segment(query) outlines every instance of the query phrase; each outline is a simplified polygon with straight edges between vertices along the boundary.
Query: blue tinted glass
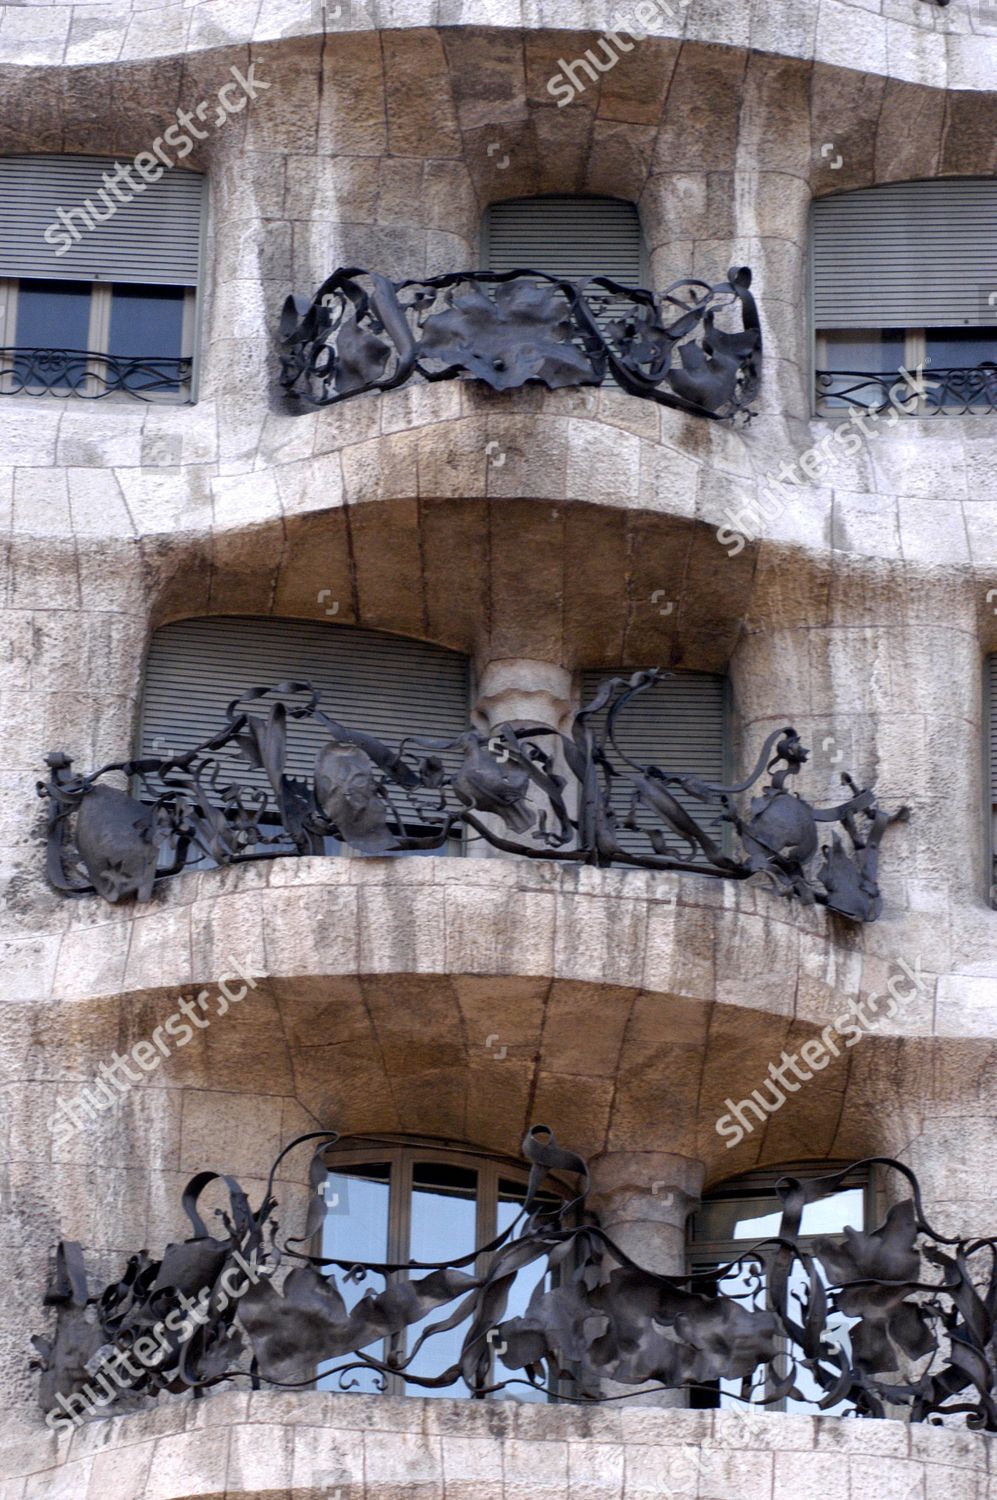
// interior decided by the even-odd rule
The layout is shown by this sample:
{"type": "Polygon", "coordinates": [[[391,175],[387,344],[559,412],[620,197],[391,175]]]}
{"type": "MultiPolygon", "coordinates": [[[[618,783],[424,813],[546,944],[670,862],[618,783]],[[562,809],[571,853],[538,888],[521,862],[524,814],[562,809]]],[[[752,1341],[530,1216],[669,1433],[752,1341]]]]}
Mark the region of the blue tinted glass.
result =
{"type": "Polygon", "coordinates": [[[109,346],[108,351],[114,357],[177,359],[181,356],[184,288],[115,285],[113,289],[109,346]]]}
{"type": "MultiPolygon", "coordinates": [[[[345,1167],[328,1175],[325,1193],[327,1211],[322,1230],[322,1255],[360,1264],[384,1262],[387,1258],[390,1168],[385,1164],[345,1167]]],[[[369,1292],[378,1293],[384,1290],[384,1278],[374,1272],[362,1282],[344,1282],[344,1273],[338,1267],[327,1267],[326,1274],[334,1277],[347,1305],[351,1307],[369,1292]]],[[[376,1373],[354,1369],[347,1377],[355,1391],[375,1393],[380,1389],[376,1373]]],[[[317,1383],[320,1389],[340,1390],[338,1378],[320,1372],[317,1383]]],[[[365,1351],[373,1357],[382,1358],[385,1352],[383,1342],[379,1340],[365,1351]]]]}
{"type": "MultiPolygon", "coordinates": [[[[503,1321],[524,1316],[538,1284],[543,1281],[545,1290],[550,1290],[551,1278],[545,1271],[546,1261],[542,1256],[533,1264],[522,1269],[509,1288],[508,1299],[503,1321]]],[[[499,1198],[497,1208],[497,1231],[502,1232],[511,1227],[522,1212],[526,1194],[526,1185],[503,1179],[499,1182],[499,1198]]],[[[549,1399],[544,1391],[531,1388],[522,1369],[505,1367],[501,1359],[501,1346],[496,1344],[495,1379],[500,1380],[508,1379],[525,1382],[509,1386],[504,1394],[504,1398],[523,1402],[543,1402],[549,1399]]],[[[515,1231],[516,1238],[523,1230],[525,1220],[519,1223],[515,1231]]],[[[546,1200],[551,1209],[557,1205],[558,1199],[551,1198],[546,1200]]]]}
{"type": "Polygon", "coordinates": [[[927,355],[926,378],[929,391],[926,404],[933,409],[946,407],[964,411],[976,409],[992,411],[997,404],[997,337],[989,330],[971,327],[929,328],[925,334],[927,355]]]}
{"type": "Polygon", "coordinates": [[[937,368],[974,368],[982,364],[997,362],[997,339],[993,332],[984,329],[969,327],[933,328],[926,330],[926,347],[929,358],[929,377],[932,365],[937,368]]]}
{"type": "Polygon", "coordinates": [[[20,350],[57,351],[13,360],[13,372],[17,386],[33,392],[79,386],[86,379],[87,367],[85,358],[67,356],[61,351],[86,351],[88,347],[91,289],[88,283],[24,279],[19,282],[14,345],[20,350]]]}
{"type": "MultiPolygon", "coordinates": [[[[474,1250],[476,1239],[476,1205],[477,1173],[471,1169],[439,1163],[419,1163],[414,1166],[411,1219],[410,1258],[421,1262],[450,1261],[474,1250]]],[[[425,1376],[440,1374],[458,1359],[469,1325],[467,1321],[456,1328],[431,1336],[408,1368],[413,1373],[425,1376]]],[[[442,1306],[408,1330],[407,1347],[411,1351],[419,1337],[429,1326],[446,1320],[458,1304],[456,1300],[442,1306]]],[[[411,1394],[422,1396],[467,1394],[459,1378],[448,1388],[411,1387],[411,1394]]],[[[411,1274],[416,1281],[429,1273],[415,1270],[411,1274]]],[[[474,1275],[474,1266],[467,1266],[466,1273],[474,1275]]]]}
{"type": "Polygon", "coordinates": [[[818,371],[818,395],[826,407],[878,407],[888,399],[891,382],[862,377],[893,376],[903,364],[905,338],[903,330],[828,330],[823,333],[827,348],[827,370],[818,371]]]}
{"type": "Polygon", "coordinates": [[[88,283],[35,280],[21,280],[18,286],[16,340],[17,347],[86,351],[88,344],[91,287],[88,283]]]}
{"type": "Polygon", "coordinates": [[[184,288],[115,285],[112,290],[111,317],[108,353],[118,359],[136,362],[132,368],[124,371],[125,383],[129,389],[143,391],[174,391],[178,390],[180,370],[177,362],[181,359],[184,300],[184,288]]]}

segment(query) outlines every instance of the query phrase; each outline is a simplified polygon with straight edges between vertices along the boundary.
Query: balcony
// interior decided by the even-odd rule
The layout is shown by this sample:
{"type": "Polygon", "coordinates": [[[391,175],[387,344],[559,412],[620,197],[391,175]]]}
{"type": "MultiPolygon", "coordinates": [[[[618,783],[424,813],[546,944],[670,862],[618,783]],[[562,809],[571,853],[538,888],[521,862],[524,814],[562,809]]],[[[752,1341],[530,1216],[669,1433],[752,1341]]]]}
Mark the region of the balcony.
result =
{"type": "MultiPolygon", "coordinates": [[[[478,1400],[502,1392],[589,1404],[652,1391],[718,1394],[720,1381],[744,1408],[787,1399],[870,1419],[901,1409],[913,1424],[966,1415],[970,1430],[997,1432],[997,1375],[992,1334],[997,1282],[992,1240],[943,1236],[925,1218],[917,1176],[891,1157],[872,1158],[899,1190],[879,1228],[805,1235],[804,1212],[850,1179],[851,1166],[810,1178],[785,1176],[776,1185],[781,1208],[707,1290],[695,1276],[647,1270],[625,1252],[587,1205],[591,1180],[587,1161],[537,1124],[521,1143],[530,1178],[510,1224],[486,1245],[454,1247],[449,1259],[367,1264],[308,1249],[336,1202],[327,1201],[328,1152],[341,1143],[337,1131],[310,1131],[287,1144],[272,1163],[255,1208],[236,1178],[205,1170],[192,1178],[182,1197],[192,1236],[167,1246],[159,1259],[138,1248],[124,1276],[90,1290],[84,1253],[78,1242],[60,1242],[44,1299],[58,1310],[55,1337],[35,1337],[41,1401],[49,1428],[69,1430],[119,1402],[242,1383],[300,1390],[322,1366],[344,1391],[355,1390],[362,1373],[381,1383],[399,1378],[418,1392],[461,1384],[478,1400]],[[309,1160],[307,1211],[293,1233],[277,1197],[279,1167],[292,1152],[309,1160]],[[229,1206],[209,1232],[199,1203],[207,1188],[224,1182],[229,1206]],[[511,1293],[519,1275],[533,1290],[528,1303],[511,1293]],[[288,1257],[296,1263],[278,1290],[272,1278],[288,1257]],[[447,1333],[460,1328],[460,1349],[447,1333]]],[[[663,1184],[645,1183],[650,1199],[663,1184]]]]}
{"type": "Polygon", "coordinates": [[[675,282],[660,294],[599,276],[573,280],[534,271],[454,272],[429,279],[392,282],[378,273],[340,267],[321,285],[314,298],[288,297],[279,329],[284,350],[280,383],[296,408],[327,406],[360,394],[397,388],[418,373],[424,380],[475,379],[502,393],[535,381],[552,389],[602,385],[609,377],[626,393],[708,419],[746,420],[760,381],[761,336],[748,267],[731,268],[726,282],[714,286],[690,277],[675,282]],[[725,329],[719,321],[739,312],[741,328],[725,329]]]}
{"type": "Polygon", "coordinates": [[[119,761],[80,777],[63,751],[48,755],[50,777],[37,788],[49,805],[48,877],[62,893],[97,893],[111,904],[130,898],[149,900],[156,882],[204,859],[217,866],[323,853],[338,845],[365,856],[443,852],[455,837],[474,837],[504,854],[535,860],[684,872],[739,882],[762,874],[778,894],[858,922],[875,921],[883,906],[877,879],[879,846],[890,825],[909,816],[905,806],[892,813],[878,807],[874,793],[842,774],[843,801],[816,809],[787,787],[810,757],[791,725],[769,733],[746,779],[726,786],[630,759],[616,739],[617,723],[631,701],[654,686],[661,674],[652,670],[606,679],[576,714],[570,737],[542,724],[497,723],[489,735],[470,729],[453,738],[405,735],[397,747],[332,718],[319,707],[320,692],[305,682],[284,682],[233,696],[219,732],[188,751],[119,761]],[[304,720],[322,730],[311,776],[287,775],[288,734],[304,720]],[[728,853],[724,827],[731,824],[741,840],[740,853],[728,853]],[[136,796],[102,780],[115,772],[129,779],[136,796]],[[837,825],[827,846],[818,847],[821,824],[837,825]],[[734,798],[758,788],[743,815],[734,798]],[[637,849],[620,837],[623,828],[642,837],[637,849]],[[248,710],[263,703],[266,717],[248,710]]]}

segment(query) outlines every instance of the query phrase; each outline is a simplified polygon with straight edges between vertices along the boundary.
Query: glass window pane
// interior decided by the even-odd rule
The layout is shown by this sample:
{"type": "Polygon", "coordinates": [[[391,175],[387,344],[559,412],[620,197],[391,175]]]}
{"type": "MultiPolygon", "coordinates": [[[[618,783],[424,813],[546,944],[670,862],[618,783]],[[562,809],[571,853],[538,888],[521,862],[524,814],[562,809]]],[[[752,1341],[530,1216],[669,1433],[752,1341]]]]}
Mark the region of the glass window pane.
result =
{"type": "Polygon", "coordinates": [[[803,1213],[801,1223],[801,1235],[830,1235],[841,1234],[847,1226],[861,1230],[864,1226],[865,1195],[861,1186],[839,1191],[807,1205],[803,1213]]]}
{"type": "MultiPolygon", "coordinates": [[[[747,1187],[742,1195],[706,1201],[692,1224],[692,1242],[704,1248],[699,1253],[709,1255],[712,1249],[714,1267],[748,1251],[751,1246],[779,1233],[782,1206],[775,1193],[761,1189],[753,1192],[747,1187]]],[[[864,1230],[866,1195],[863,1186],[848,1186],[807,1204],[801,1216],[800,1234],[804,1249],[810,1249],[814,1235],[841,1237],[847,1227],[864,1230]]],[[[699,1280],[694,1289],[712,1295],[741,1296],[745,1306],[764,1305],[764,1291],[757,1288],[753,1272],[765,1273],[759,1262],[750,1262],[720,1278],[710,1274],[709,1263],[704,1261],[695,1268],[699,1280]]],[[[796,1382],[801,1398],[781,1401],[783,1409],[812,1413],[821,1394],[819,1385],[806,1369],[797,1367],[796,1382]]],[[[712,1402],[708,1391],[702,1392],[694,1404],[740,1407],[744,1404],[737,1399],[741,1381],[718,1381],[712,1402]]],[[[790,1283],[790,1314],[799,1321],[802,1307],[795,1297],[807,1288],[807,1277],[798,1261],[792,1268],[790,1283]]],[[[831,1311],[827,1324],[828,1335],[848,1349],[848,1330],[856,1320],[831,1311]]],[[[788,1351],[784,1350],[775,1361],[774,1376],[782,1376],[789,1370],[788,1351]]],[[[828,1409],[836,1415],[847,1408],[845,1402],[828,1409]]],[[[821,1267],[817,1266],[818,1275],[828,1284],[821,1267]]]]}
{"type": "MultiPolygon", "coordinates": [[[[372,1165],[344,1166],[328,1174],[325,1192],[327,1211],[322,1230],[322,1255],[361,1264],[384,1262],[388,1257],[388,1229],[390,1168],[386,1162],[372,1165]]],[[[381,1292],[384,1288],[384,1278],[372,1273],[359,1283],[344,1282],[344,1272],[329,1266],[325,1273],[334,1277],[348,1307],[353,1307],[368,1291],[381,1292]]],[[[358,1383],[351,1388],[361,1392],[378,1392],[376,1373],[353,1370],[347,1378],[358,1383]]],[[[337,1377],[325,1375],[320,1372],[317,1384],[321,1389],[340,1389],[337,1377]]],[[[366,1351],[374,1357],[383,1358],[383,1342],[379,1340],[366,1351]]]]}
{"type": "Polygon", "coordinates": [[[185,292],[183,288],[115,285],[112,290],[110,331],[108,353],[118,359],[135,362],[133,368],[127,371],[125,382],[128,389],[143,391],[177,391],[179,387],[179,361],[182,355],[182,335],[185,292]]]}
{"type": "MultiPolygon", "coordinates": [[[[781,1220],[781,1204],[775,1194],[723,1199],[705,1203],[695,1217],[692,1236],[698,1242],[742,1240],[750,1244],[778,1233],[781,1220]]],[[[864,1194],[861,1186],[842,1190],[808,1204],[803,1211],[800,1233],[806,1235],[840,1234],[847,1225],[862,1228],[864,1209],[864,1194]]]]}
{"type": "Polygon", "coordinates": [[[15,384],[31,391],[76,388],[86,378],[86,359],[78,357],[80,352],[88,350],[91,288],[89,283],[40,280],[20,280],[18,287],[14,345],[20,350],[55,351],[44,357],[14,358],[15,384]],[[67,356],[66,351],[77,351],[77,357],[67,356]]]}
{"type": "Polygon", "coordinates": [[[695,1216],[693,1223],[693,1238],[699,1242],[722,1242],[737,1239],[753,1242],[767,1237],[777,1232],[781,1216],[778,1200],[772,1195],[739,1198],[727,1198],[705,1202],[695,1216]]]}
{"type": "Polygon", "coordinates": [[[997,338],[992,331],[971,327],[930,328],[925,332],[927,360],[926,381],[929,387],[927,401],[929,409],[993,410],[997,405],[997,338]]]}
{"type": "Polygon", "coordinates": [[[987,329],[968,327],[929,328],[925,331],[926,349],[930,360],[929,373],[931,368],[973,367],[997,361],[997,335],[987,329]]]}
{"type": "Polygon", "coordinates": [[[817,371],[818,396],[823,406],[837,408],[880,406],[888,398],[889,382],[870,377],[894,375],[904,363],[905,331],[896,329],[876,330],[825,330],[820,336],[826,341],[827,351],[824,368],[817,371]]]}
{"type": "MultiPolygon", "coordinates": [[[[541,1278],[546,1259],[541,1257],[534,1266],[524,1267],[511,1285],[503,1321],[525,1315],[530,1301],[541,1278]]],[[[526,1196],[527,1184],[509,1179],[500,1179],[497,1211],[497,1231],[502,1232],[509,1228],[521,1213],[526,1196]]],[[[531,1389],[528,1384],[511,1386],[504,1394],[505,1398],[522,1402],[545,1402],[548,1398],[544,1392],[531,1389]]],[[[517,1369],[507,1369],[502,1365],[500,1356],[495,1356],[496,1379],[524,1379],[524,1371],[517,1369]]],[[[543,1202],[554,1209],[563,1200],[551,1194],[542,1194],[543,1202]]],[[[550,1285],[550,1276],[543,1276],[546,1288],[550,1285]]]]}
{"type": "MultiPolygon", "coordinates": [[[[452,1261],[476,1249],[477,1196],[478,1174],[474,1169],[438,1162],[421,1162],[414,1165],[410,1241],[410,1259],[423,1262],[452,1261]]],[[[409,1368],[412,1373],[427,1376],[439,1374],[458,1358],[468,1325],[466,1321],[458,1327],[432,1336],[419,1352],[409,1368]]],[[[426,1327],[446,1319],[457,1304],[452,1302],[435,1310],[408,1331],[407,1346],[410,1350],[426,1327]]],[[[459,1380],[448,1387],[428,1389],[412,1386],[411,1395],[463,1395],[466,1389],[459,1380]]],[[[417,1279],[424,1274],[413,1270],[412,1276],[417,1279]]],[[[473,1275],[473,1265],[467,1271],[473,1275]]]]}

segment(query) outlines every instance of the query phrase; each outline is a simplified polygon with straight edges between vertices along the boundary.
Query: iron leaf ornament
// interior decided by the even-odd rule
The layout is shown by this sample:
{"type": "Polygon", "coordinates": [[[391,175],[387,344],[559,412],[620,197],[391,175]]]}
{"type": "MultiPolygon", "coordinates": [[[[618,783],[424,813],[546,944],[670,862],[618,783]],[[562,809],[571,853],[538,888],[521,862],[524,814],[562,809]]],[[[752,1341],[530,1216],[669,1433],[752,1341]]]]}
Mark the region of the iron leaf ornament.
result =
{"type": "Polygon", "coordinates": [[[42,1407],[53,1429],[76,1427],[90,1415],[144,1405],[162,1393],[200,1392],[224,1383],[304,1389],[321,1373],[344,1390],[356,1389],[363,1377],[382,1390],[394,1376],[414,1390],[457,1388],[478,1398],[521,1388],[580,1403],[619,1398],[619,1388],[713,1390],[720,1381],[737,1382],[736,1398],[757,1406],[794,1398],[870,1419],[901,1409],[912,1422],[959,1416],[972,1428],[997,1431],[994,1311],[997,1304],[997,1239],[955,1240],[936,1233],[925,1218],[916,1177],[889,1157],[868,1160],[904,1177],[912,1194],[893,1205],[880,1228],[800,1243],[804,1206],[838,1190],[854,1166],[817,1179],[782,1178],[776,1188],[783,1207],[778,1231],[715,1272],[706,1291],[702,1274],[672,1277],[645,1270],[622,1250],[587,1209],[588,1165],[543,1126],[533,1126],[522,1145],[531,1172],[522,1210],[514,1223],[490,1243],[452,1261],[361,1264],[311,1252],[328,1208],[323,1192],[337,1133],[315,1132],[296,1138],[276,1158],[257,1207],[235,1179],[207,1170],[190,1179],[182,1199],[193,1234],[155,1258],[142,1249],[130,1257],[121,1278],[91,1292],[80,1245],[63,1241],[57,1248],[45,1302],[58,1309],[54,1335],[34,1338],[42,1407]],[[274,1193],[276,1171],[287,1154],[312,1144],[309,1205],[300,1236],[282,1236],[274,1193]],[[198,1200],[212,1183],[222,1183],[229,1199],[213,1233],[203,1221],[198,1200]],[[510,1291],[521,1276],[533,1290],[521,1315],[508,1315],[510,1291]],[[430,1374],[418,1355],[426,1349],[448,1351],[430,1374]],[[463,1331],[459,1354],[436,1339],[455,1328],[463,1331]]]}
{"type": "Polygon", "coordinates": [[[97,893],[110,902],[150,899],[156,883],[188,868],[321,853],[344,844],[367,856],[442,851],[458,836],[527,858],[685,872],[735,881],[762,875],[780,896],[825,907],[852,922],[874,921],[882,906],[877,869],[880,842],[890,824],[909,815],[906,807],[890,814],[877,806],[875,794],[842,775],[845,798],[830,807],[814,807],[789,786],[809,757],[792,726],[770,733],[748,778],[726,786],[633,760],[621,746],[618,731],[628,705],[664,675],[655,669],[603,681],[593,699],[578,711],[570,736],[542,724],[501,724],[488,736],[470,728],[455,738],[406,737],[397,747],[330,717],[320,706],[320,693],[308,683],[284,682],[251,690],[230,703],[218,734],[181,753],[112,762],[85,776],[73,772],[71,758],[61,750],[48,755],[49,777],[37,787],[48,806],[47,874],[62,893],[97,893]],[[310,776],[288,773],[288,736],[306,720],[321,736],[310,776]],[[740,853],[729,849],[723,833],[729,825],[739,838],[740,853]],[[829,843],[820,844],[823,825],[831,825],[829,843]],[[751,792],[747,808],[737,800],[751,792]]]}
{"type": "Polygon", "coordinates": [[[417,374],[429,382],[460,377],[481,381],[500,393],[533,382],[552,388],[601,385],[608,375],[627,393],[707,418],[746,419],[760,381],[761,331],[748,267],[733,267],[719,286],[690,277],[675,282],[661,293],[627,286],[603,276],[569,279],[534,271],[454,272],[427,279],[393,282],[375,272],[340,267],[321,286],[313,299],[288,296],[280,323],[282,388],[300,405],[320,408],[365,392],[395,389],[417,374]],[[739,316],[740,328],[724,328],[732,313],[739,316]]]}

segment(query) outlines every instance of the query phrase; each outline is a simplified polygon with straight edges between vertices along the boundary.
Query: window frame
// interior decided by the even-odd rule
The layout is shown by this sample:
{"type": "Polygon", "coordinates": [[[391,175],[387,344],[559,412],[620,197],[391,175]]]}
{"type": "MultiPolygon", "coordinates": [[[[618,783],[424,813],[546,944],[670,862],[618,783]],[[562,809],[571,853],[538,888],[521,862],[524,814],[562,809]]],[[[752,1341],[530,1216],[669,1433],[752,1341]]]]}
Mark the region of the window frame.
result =
{"type": "MultiPolygon", "coordinates": [[[[726,1199],[772,1199],[775,1195],[775,1185],[781,1178],[794,1177],[809,1180],[830,1176],[843,1171],[851,1165],[846,1162],[808,1162],[788,1163],[738,1174],[719,1183],[702,1193],[701,1206],[726,1199]]],[[[698,1209],[688,1218],[686,1244],[687,1274],[702,1280],[713,1270],[738,1258],[758,1242],[758,1238],[696,1241],[694,1237],[698,1209]]],[[[860,1188],[862,1192],[862,1223],[857,1227],[861,1231],[875,1225],[879,1183],[875,1166],[854,1168],[835,1192],[828,1195],[860,1188]]],[[[844,1233],[829,1234],[800,1234],[798,1244],[805,1253],[812,1253],[815,1240],[819,1238],[845,1243],[844,1233]]],[[[716,1400],[707,1402],[705,1397],[714,1393],[699,1388],[692,1394],[700,1398],[699,1405],[707,1409],[720,1409],[723,1394],[719,1380],[716,1384],[716,1400]]],[[[767,1410],[787,1412],[787,1397],[767,1405],[767,1410]]],[[[766,1395],[772,1391],[772,1371],[766,1376],[766,1395]]]]}
{"type": "MultiPolygon", "coordinates": [[[[15,395],[38,398],[43,395],[67,396],[77,394],[84,398],[98,398],[117,404],[134,401],[137,395],[124,390],[103,393],[100,375],[106,359],[109,340],[114,285],[159,288],[160,283],[119,283],[84,277],[81,282],[90,286],[90,309],[87,341],[88,373],[81,390],[60,393],[58,389],[36,392],[14,389],[12,376],[0,374],[0,394],[15,395]]],[[[144,403],[175,406],[194,404],[197,362],[196,335],[200,286],[180,288],[184,292],[181,331],[181,358],[191,360],[191,370],[187,381],[181,383],[177,392],[147,392],[138,396],[144,403]]],[[[18,349],[16,337],[20,280],[33,278],[0,278],[0,347],[18,349]]],[[[63,284],[51,277],[53,287],[63,284]]]]}
{"type": "MultiPolygon", "coordinates": [[[[923,179],[913,179],[908,183],[875,183],[871,188],[858,188],[812,196],[807,221],[807,251],[805,259],[805,294],[807,343],[805,367],[809,384],[808,404],[811,418],[835,425],[848,421],[859,408],[855,406],[827,406],[827,397],[821,397],[817,390],[817,374],[828,369],[827,333],[838,331],[832,326],[818,326],[815,301],[816,207],[830,198],[846,198],[853,192],[866,192],[879,187],[927,185],[946,179],[937,176],[923,179]]],[[[926,328],[912,324],[887,330],[882,325],[871,323],[848,328],[853,333],[891,331],[902,334],[904,339],[904,366],[914,373],[925,362],[927,351],[926,328]]],[[[946,411],[944,407],[933,408],[924,396],[907,398],[899,403],[909,417],[925,417],[946,411]]],[[[965,327],[992,333],[997,346],[997,328],[985,323],[966,323],[965,327]]],[[[970,412],[948,413],[962,416],[993,415],[985,412],[970,412]]],[[[924,379],[930,380],[931,368],[924,365],[924,379]]],[[[971,174],[965,181],[986,180],[971,174]]]]}
{"type": "MultiPolygon", "coordinates": [[[[485,1246],[497,1237],[499,1186],[501,1179],[513,1179],[527,1186],[531,1170],[519,1158],[505,1157],[471,1145],[430,1138],[373,1136],[351,1137],[347,1143],[328,1146],[321,1155],[330,1177],[338,1166],[388,1165],[387,1263],[404,1264],[410,1260],[414,1168],[417,1163],[437,1163],[474,1170],[479,1175],[475,1192],[475,1246],[485,1246]]],[[[414,1397],[427,1394],[417,1386],[409,1387],[401,1375],[385,1374],[383,1396],[414,1397]]],[[[407,1343],[406,1332],[384,1339],[380,1358],[387,1361],[392,1353],[403,1353],[407,1343]]],[[[567,1202],[575,1194],[553,1173],[544,1183],[544,1192],[558,1191],[567,1202]]],[[[453,1399],[471,1399],[471,1394],[459,1380],[451,1387],[442,1388],[437,1394],[453,1399]]],[[[309,1253],[320,1257],[326,1253],[324,1231],[329,1211],[315,1235],[309,1253]]],[[[488,1258],[479,1254],[474,1265],[475,1274],[482,1274],[488,1258]]],[[[401,1271],[384,1278],[387,1285],[406,1278],[401,1271]]],[[[501,1397],[500,1392],[485,1399],[501,1397]]],[[[545,1396],[546,1404],[555,1398],[545,1396]]],[[[439,1317],[447,1315],[441,1307],[439,1317]]]]}

